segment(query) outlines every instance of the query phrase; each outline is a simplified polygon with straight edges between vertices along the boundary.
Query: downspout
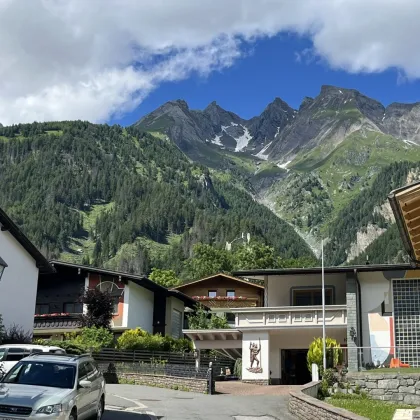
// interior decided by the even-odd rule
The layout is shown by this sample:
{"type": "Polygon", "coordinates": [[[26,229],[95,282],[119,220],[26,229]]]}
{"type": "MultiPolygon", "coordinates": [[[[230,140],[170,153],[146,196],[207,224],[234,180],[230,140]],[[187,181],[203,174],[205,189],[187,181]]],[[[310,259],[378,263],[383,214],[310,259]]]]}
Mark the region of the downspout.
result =
{"type": "MultiPolygon", "coordinates": [[[[362,321],[362,317],[361,298],[361,288],[357,273],[357,269],[354,269],[354,272],[357,284],[358,294],[359,299],[358,310],[358,316],[359,320],[358,324],[359,330],[359,339],[360,347],[363,347],[363,340],[362,321]]],[[[361,358],[363,361],[363,350],[361,353],[362,357],[361,358]]]]}

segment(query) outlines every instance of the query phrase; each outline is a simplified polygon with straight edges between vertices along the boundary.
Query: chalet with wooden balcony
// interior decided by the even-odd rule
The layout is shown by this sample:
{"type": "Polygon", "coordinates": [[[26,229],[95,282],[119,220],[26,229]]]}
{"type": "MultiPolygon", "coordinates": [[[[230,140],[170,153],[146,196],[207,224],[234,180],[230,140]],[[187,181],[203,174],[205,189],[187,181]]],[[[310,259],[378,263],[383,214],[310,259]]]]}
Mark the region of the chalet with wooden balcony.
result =
{"type": "Polygon", "coordinates": [[[204,304],[213,311],[221,315],[225,314],[231,326],[235,323],[235,316],[230,312],[231,308],[256,308],[264,305],[264,286],[260,281],[253,282],[237,278],[223,273],[220,273],[215,275],[181,285],[172,290],[177,290],[199,302],[204,304]]]}

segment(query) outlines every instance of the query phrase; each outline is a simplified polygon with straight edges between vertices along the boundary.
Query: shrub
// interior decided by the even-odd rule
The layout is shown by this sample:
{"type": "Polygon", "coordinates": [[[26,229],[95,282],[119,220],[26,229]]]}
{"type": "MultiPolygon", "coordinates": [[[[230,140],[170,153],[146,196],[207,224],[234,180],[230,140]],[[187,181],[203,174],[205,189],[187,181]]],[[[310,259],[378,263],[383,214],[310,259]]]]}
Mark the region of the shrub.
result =
{"type": "Polygon", "coordinates": [[[226,329],[230,328],[226,317],[219,316],[214,313],[210,314],[204,309],[202,305],[198,304],[196,307],[195,313],[188,316],[188,323],[190,329],[226,329]]]}
{"type": "Polygon", "coordinates": [[[318,394],[318,399],[323,400],[330,395],[329,392],[328,388],[329,388],[327,381],[323,379],[321,382],[320,389],[319,387],[318,394]]]}
{"type": "Polygon", "coordinates": [[[39,340],[34,340],[33,344],[38,344],[48,346],[56,346],[61,348],[67,352],[65,353],[78,355],[81,354],[86,353],[89,351],[86,347],[79,344],[75,344],[74,342],[70,341],[47,340],[41,339],[37,339],[39,340]]]}
{"type": "Polygon", "coordinates": [[[235,362],[234,369],[234,375],[240,379],[242,379],[242,359],[238,358],[235,362]]]}
{"type": "Polygon", "coordinates": [[[88,350],[97,351],[101,350],[103,348],[107,348],[114,347],[114,337],[112,332],[106,328],[99,328],[94,326],[89,328],[88,327],[82,328],[80,332],[68,334],[66,336],[66,341],[72,342],[74,344],[82,347],[88,350]]]}
{"type": "Polygon", "coordinates": [[[134,350],[138,348],[139,347],[140,339],[146,335],[147,333],[143,330],[140,328],[135,328],[137,329],[133,329],[125,331],[117,340],[117,348],[127,350],[134,350]]]}
{"type": "MultiPolygon", "coordinates": [[[[318,364],[319,370],[322,376],[323,364],[323,338],[316,338],[311,344],[308,351],[307,356],[307,366],[309,371],[311,372],[313,363],[318,364]]],[[[326,338],[327,365],[335,367],[341,361],[342,357],[342,351],[338,342],[334,339],[330,338],[326,338]]]]}
{"type": "Polygon", "coordinates": [[[334,369],[327,369],[323,372],[322,377],[322,379],[325,380],[329,387],[332,387],[335,382],[336,384],[337,380],[334,369]]]}
{"type": "Polygon", "coordinates": [[[124,350],[140,350],[161,351],[184,352],[192,351],[192,344],[190,340],[184,339],[175,339],[169,336],[163,336],[159,334],[153,335],[139,328],[125,331],[117,340],[117,348],[124,350]]]}
{"type": "Polygon", "coordinates": [[[8,328],[3,329],[2,340],[2,344],[28,344],[32,343],[32,335],[29,331],[25,331],[21,326],[14,324],[8,328]]]}

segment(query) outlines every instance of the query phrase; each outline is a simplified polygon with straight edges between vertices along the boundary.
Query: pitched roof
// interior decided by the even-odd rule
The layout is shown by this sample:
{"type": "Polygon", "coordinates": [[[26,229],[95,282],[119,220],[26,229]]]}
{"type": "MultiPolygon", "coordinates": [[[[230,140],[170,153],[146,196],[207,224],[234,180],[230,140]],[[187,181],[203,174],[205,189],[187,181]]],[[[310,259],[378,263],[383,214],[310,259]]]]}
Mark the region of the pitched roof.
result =
{"type": "MultiPolygon", "coordinates": [[[[392,271],[414,269],[416,269],[409,264],[370,264],[362,265],[342,266],[324,267],[324,273],[339,273],[356,272],[392,271]]],[[[278,276],[287,275],[314,274],[321,274],[323,268],[319,267],[310,267],[306,268],[292,268],[270,269],[255,269],[236,271],[234,274],[238,276],[248,277],[267,276],[274,275],[278,276]]]]}
{"type": "Polygon", "coordinates": [[[0,207],[0,217],[1,231],[8,231],[20,244],[31,256],[35,261],[37,267],[41,273],[48,273],[53,272],[53,269],[46,258],[42,254],[35,246],[9,217],[0,207]]]}
{"type": "Polygon", "coordinates": [[[198,303],[195,300],[188,296],[177,290],[171,290],[154,282],[144,275],[137,275],[124,272],[120,272],[101,268],[77,264],[62,261],[52,260],[49,262],[53,266],[60,266],[74,268],[78,269],[82,271],[125,278],[126,279],[132,281],[138,285],[154,292],[160,292],[169,297],[174,297],[184,302],[187,306],[192,307],[198,303]]]}
{"type": "Polygon", "coordinates": [[[261,289],[264,289],[264,286],[256,284],[253,283],[239,278],[228,275],[224,273],[219,273],[202,279],[189,282],[183,284],[179,286],[174,287],[173,290],[178,290],[183,288],[192,284],[196,284],[202,282],[221,276],[239,283],[244,283],[248,285],[249,286],[261,289]]]}

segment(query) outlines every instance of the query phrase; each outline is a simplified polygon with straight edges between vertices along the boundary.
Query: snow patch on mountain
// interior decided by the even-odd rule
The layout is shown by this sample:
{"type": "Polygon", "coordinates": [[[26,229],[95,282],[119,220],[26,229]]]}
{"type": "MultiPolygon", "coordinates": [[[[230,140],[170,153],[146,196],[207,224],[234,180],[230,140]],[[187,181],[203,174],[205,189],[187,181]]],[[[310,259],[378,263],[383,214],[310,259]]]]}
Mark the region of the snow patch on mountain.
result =
{"type": "Polygon", "coordinates": [[[268,160],[269,154],[264,153],[268,150],[268,148],[271,146],[272,142],[270,142],[258,153],[255,156],[263,160],[268,160]]]}
{"type": "Polygon", "coordinates": [[[237,143],[235,150],[235,152],[239,152],[246,148],[251,140],[252,140],[252,137],[249,132],[248,128],[244,127],[246,126],[241,125],[241,126],[244,130],[244,134],[239,137],[235,138],[235,139],[237,143]]]}
{"type": "Polygon", "coordinates": [[[215,144],[219,146],[223,146],[223,145],[220,139],[221,139],[221,135],[216,135],[214,139],[211,140],[211,143],[215,144]]]}
{"type": "Polygon", "coordinates": [[[414,146],[418,146],[418,144],[410,140],[404,140],[402,141],[408,145],[414,146]]]}
{"type": "Polygon", "coordinates": [[[288,170],[287,167],[292,161],[293,160],[290,160],[286,162],[281,164],[278,163],[277,165],[279,168],[288,170]]]}

